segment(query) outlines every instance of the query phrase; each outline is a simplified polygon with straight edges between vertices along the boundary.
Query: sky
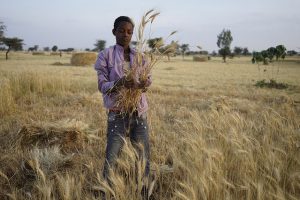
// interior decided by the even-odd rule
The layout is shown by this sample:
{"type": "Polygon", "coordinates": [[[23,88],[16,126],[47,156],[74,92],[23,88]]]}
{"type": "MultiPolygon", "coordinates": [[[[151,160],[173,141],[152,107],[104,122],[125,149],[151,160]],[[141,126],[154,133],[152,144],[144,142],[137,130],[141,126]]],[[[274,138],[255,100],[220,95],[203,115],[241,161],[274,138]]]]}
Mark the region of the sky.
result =
{"type": "Polygon", "coordinates": [[[56,45],[60,48],[74,48],[79,49],[94,48],[94,43],[99,39],[106,40],[107,47],[115,44],[115,39],[111,32],[115,18],[122,15],[131,17],[137,26],[142,16],[151,8],[161,13],[152,24],[151,32],[147,31],[147,37],[166,37],[173,31],[179,31],[165,42],[177,41],[181,44],[189,44],[191,50],[197,50],[197,46],[201,46],[203,50],[211,51],[218,50],[216,43],[218,34],[224,29],[231,30],[233,40],[231,47],[246,47],[251,51],[258,51],[281,44],[285,45],[288,50],[300,51],[300,0],[205,0],[153,0],[149,1],[143,0],[39,0],[0,0],[0,19],[6,26],[5,37],[17,37],[24,39],[25,49],[37,44],[41,48],[56,45]]]}

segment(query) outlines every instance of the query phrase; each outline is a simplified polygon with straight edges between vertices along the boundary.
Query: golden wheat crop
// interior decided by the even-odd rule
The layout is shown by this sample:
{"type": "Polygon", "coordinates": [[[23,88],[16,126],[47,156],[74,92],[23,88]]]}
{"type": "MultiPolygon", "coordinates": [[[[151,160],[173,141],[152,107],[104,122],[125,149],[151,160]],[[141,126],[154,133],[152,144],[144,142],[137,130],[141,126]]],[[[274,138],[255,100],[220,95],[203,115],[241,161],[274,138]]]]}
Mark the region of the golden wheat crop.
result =
{"type": "MultiPolygon", "coordinates": [[[[291,85],[285,90],[255,88],[253,84],[267,74],[260,74],[256,65],[250,64],[250,58],[236,58],[224,63],[218,57],[206,62],[193,62],[190,56],[183,61],[179,58],[172,58],[171,62],[163,61],[153,70],[153,84],[148,92],[150,108],[148,117],[150,129],[151,159],[151,178],[148,183],[153,199],[195,199],[286,199],[295,200],[300,198],[300,76],[299,57],[288,58],[280,64],[280,71],[276,78],[291,85]]],[[[0,199],[99,199],[99,190],[106,190],[109,198],[139,200],[142,182],[141,173],[144,163],[136,161],[137,154],[128,141],[125,146],[113,176],[113,188],[109,187],[103,180],[101,175],[106,141],[106,113],[102,103],[101,95],[97,90],[97,78],[93,68],[62,66],[53,66],[53,62],[69,63],[70,56],[61,58],[42,55],[38,57],[29,54],[11,53],[11,60],[5,61],[4,54],[0,54],[0,199]]]]}

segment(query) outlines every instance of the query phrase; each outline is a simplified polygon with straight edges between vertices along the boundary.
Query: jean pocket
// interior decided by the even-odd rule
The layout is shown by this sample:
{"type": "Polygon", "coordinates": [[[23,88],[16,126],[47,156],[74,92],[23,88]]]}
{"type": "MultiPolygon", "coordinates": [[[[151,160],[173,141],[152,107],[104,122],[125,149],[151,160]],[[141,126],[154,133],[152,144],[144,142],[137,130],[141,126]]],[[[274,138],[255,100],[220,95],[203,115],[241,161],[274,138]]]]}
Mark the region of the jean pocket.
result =
{"type": "Polygon", "coordinates": [[[143,120],[147,120],[147,113],[144,113],[139,117],[143,120]]]}
{"type": "Polygon", "coordinates": [[[116,120],[117,114],[113,112],[109,112],[108,115],[108,122],[112,122],[116,120]]]}

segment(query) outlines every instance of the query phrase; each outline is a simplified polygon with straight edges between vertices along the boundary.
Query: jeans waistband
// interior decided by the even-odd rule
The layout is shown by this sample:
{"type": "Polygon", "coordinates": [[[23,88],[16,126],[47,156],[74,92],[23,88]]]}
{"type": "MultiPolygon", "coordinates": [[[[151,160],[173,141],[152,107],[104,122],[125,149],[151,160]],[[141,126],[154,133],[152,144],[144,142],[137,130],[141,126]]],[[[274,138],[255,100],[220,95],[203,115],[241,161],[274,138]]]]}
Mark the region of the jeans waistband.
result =
{"type": "Polygon", "coordinates": [[[132,114],[134,116],[138,116],[138,111],[136,110],[131,113],[122,111],[120,110],[113,109],[109,109],[108,112],[109,113],[114,113],[122,115],[132,114]]]}

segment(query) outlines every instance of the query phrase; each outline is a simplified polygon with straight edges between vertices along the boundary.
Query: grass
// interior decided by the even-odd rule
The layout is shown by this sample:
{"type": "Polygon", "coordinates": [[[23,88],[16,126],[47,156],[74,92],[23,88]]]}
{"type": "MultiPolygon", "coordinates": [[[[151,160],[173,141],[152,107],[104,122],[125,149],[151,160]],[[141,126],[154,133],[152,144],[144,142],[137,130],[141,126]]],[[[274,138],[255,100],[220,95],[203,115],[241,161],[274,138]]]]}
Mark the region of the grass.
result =
{"type": "MultiPolygon", "coordinates": [[[[266,77],[258,72],[257,66],[252,65],[249,57],[234,58],[223,64],[220,58],[213,58],[207,62],[193,62],[191,57],[186,57],[183,62],[181,56],[170,59],[172,62],[161,61],[153,70],[153,84],[148,94],[150,107],[149,114],[151,154],[151,170],[152,178],[149,182],[154,199],[299,199],[300,193],[300,134],[300,109],[299,104],[300,96],[299,59],[289,58],[280,64],[280,72],[276,80],[295,86],[280,90],[255,87],[253,83],[266,77]]],[[[70,63],[70,55],[65,55],[61,58],[46,55],[34,56],[29,54],[11,53],[10,60],[5,61],[3,52],[0,56],[0,199],[97,199],[100,190],[105,190],[117,199],[139,199],[142,181],[140,176],[143,163],[136,161],[136,154],[130,144],[125,146],[114,175],[114,188],[109,188],[101,176],[104,159],[106,136],[106,112],[103,107],[101,95],[97,90],[96,72],[92,68],[67,66],[53,66],[54,62],[70,63]]]]}
{"type": "Polygon", "coordinates": [[[255,86],[260,87],[274,88],[279,89],[284,89],[288,88],[288,85],[284,83],[279,83],[275,80],[274,79],[270,79],[269,83],[268,81],[267,83],[265,79],[258,81],[255,83],[255,86]]]}

